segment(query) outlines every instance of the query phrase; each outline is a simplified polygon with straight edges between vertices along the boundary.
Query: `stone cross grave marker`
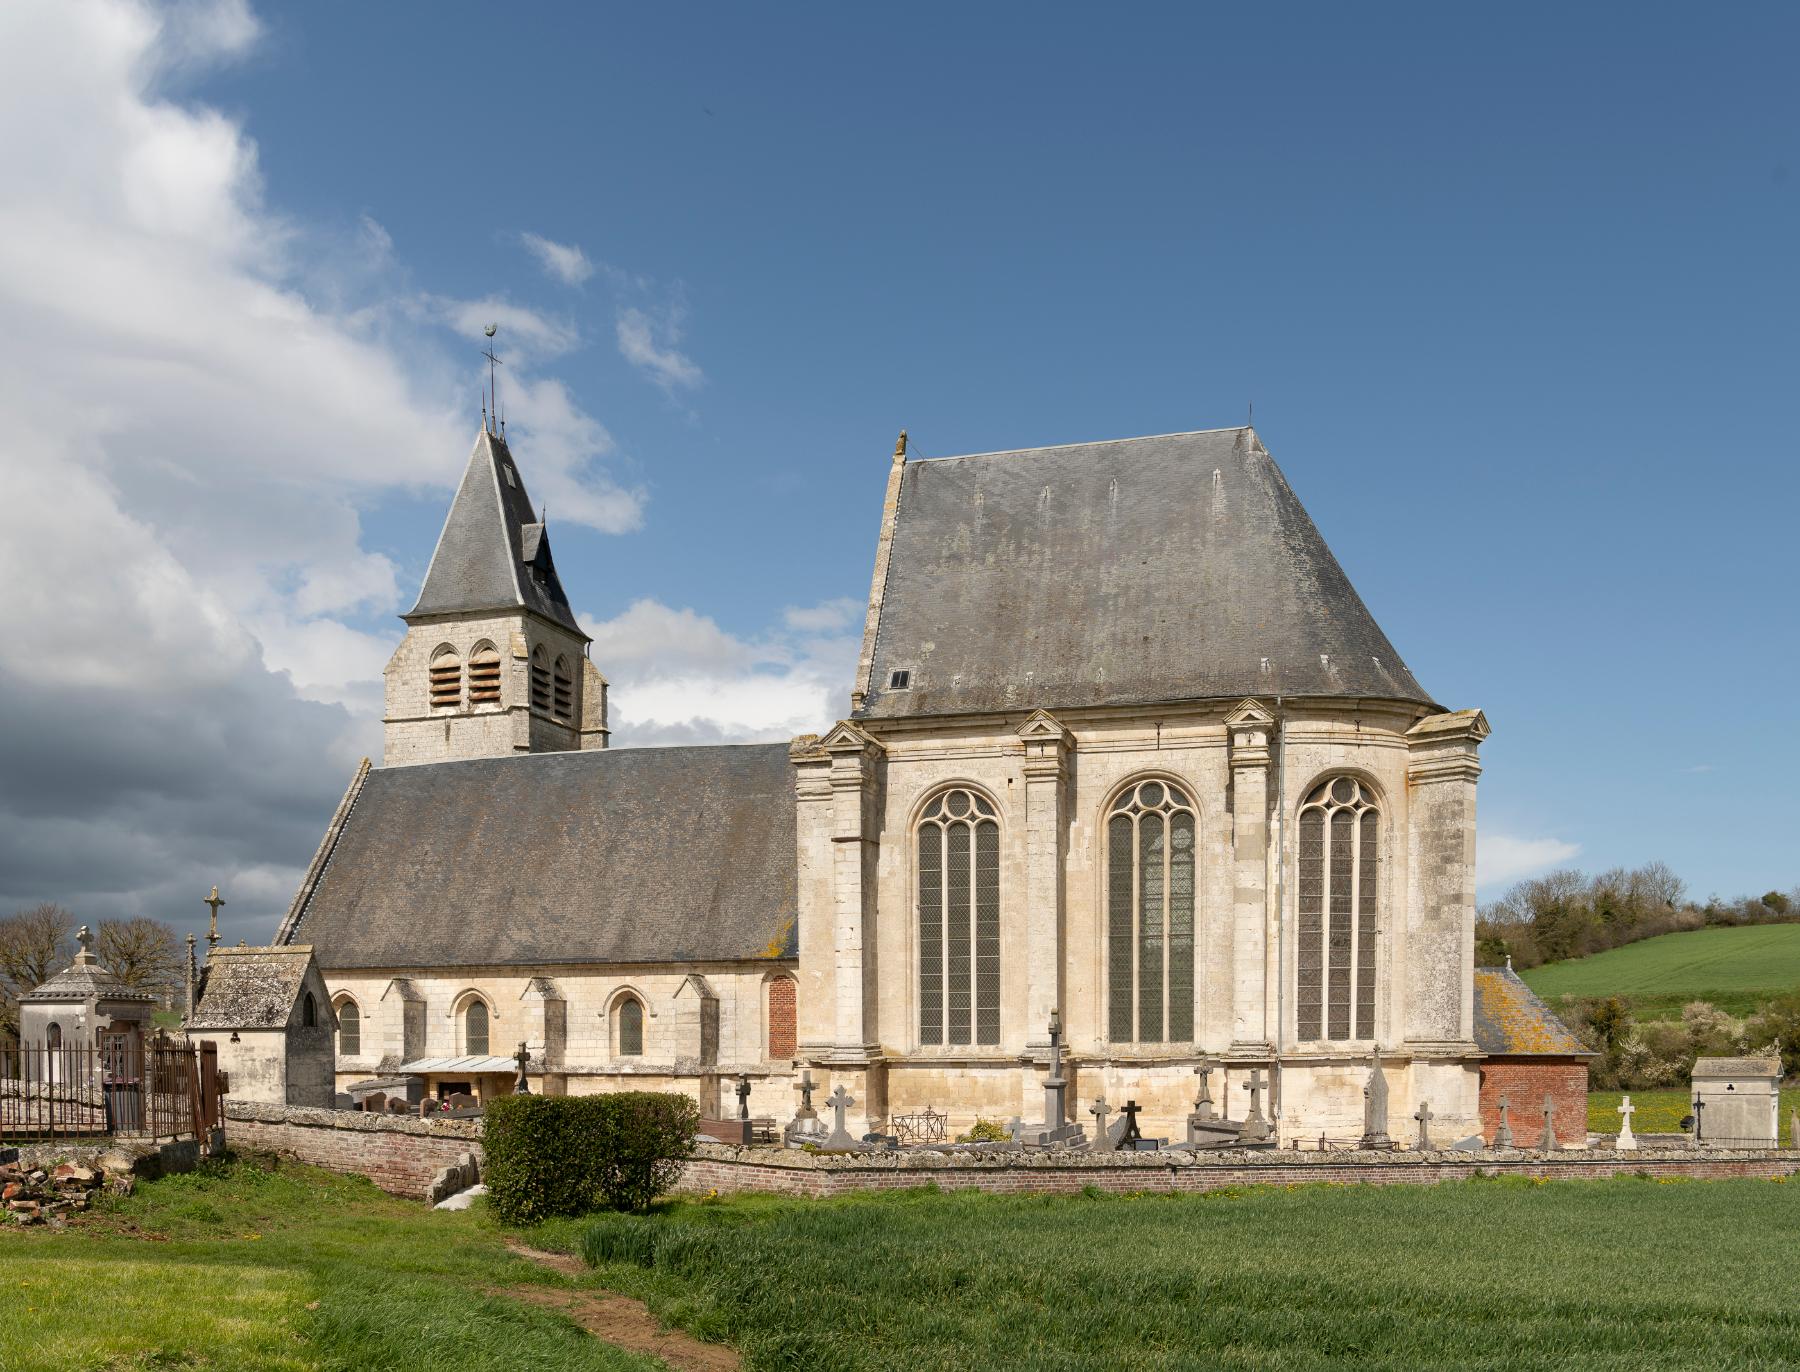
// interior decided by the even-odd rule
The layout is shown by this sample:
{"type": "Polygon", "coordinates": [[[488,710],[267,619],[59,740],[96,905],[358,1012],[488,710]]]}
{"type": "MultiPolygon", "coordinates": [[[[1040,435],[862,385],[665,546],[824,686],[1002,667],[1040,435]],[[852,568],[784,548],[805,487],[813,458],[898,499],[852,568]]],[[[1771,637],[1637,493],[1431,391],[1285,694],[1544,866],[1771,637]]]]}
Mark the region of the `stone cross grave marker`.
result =
{"type": "Polygon", "coordinates": [[[1543,1109],[1544,1129],[1539,1148],[1540,1152],[1548,1153],[1557,1151],[1559,1145],[1555,1134],[1553,1117],[1555,1108],[1553,1098],[1546,1092],[1543,1109]]]}
{"type": "Polygon", "coordinates": [[[1094,1146],[1097,1150],[1105,1150],[1110,1146],[1107,1134],[1106,1120],[1111,1108],[1103,1097],[1097,1097],[1089,1111],[1096,1119],[1096,1132],[1094,1146]]]}
{"type": "Polygon", "coordinates": [[[1631,1103],[1629,1095],[1625,1095],[1618,1110],[1622,1118],[1622,1124],[1614,1146],[1621,1150],[1635,1150],[1639,1147],[1632,1128],[1631,1118],[1636,1108],[1631,1103]]]}
{"type": "Polygon", "coordinates": [[[514,1087],[514,1094],[530,1094],[527,1076],[527,1065],[531,1056],[525,1042],[521,1041],[517,1046],[515,1057],[517,1066],[514,1087]]]}
{"type": "Polygon", "coordinates": [[[813,1112],[812,1099],[812,1093],[816,1086],[810,1075],[810,1068],[803,1070],[801,1078],[795,1085],[795,1089],[801,1093],[801,1112],[809,1117],[813,1112]]]}
{"type": "Polygon", "coordinates": [[[740,1120],[747,1122],[750,1118],[748,1103],[751,1093],[751,1083],[748,1073],[740,1074],[736,1087],[736,1094],[740,1107],[740,1120]]]}
{"type": "Polygon", "coordinates": [[[1245,1142],[1262,1142],[1267,1140],[1271,1131],[1261,1109],[1261,1095],[1267,1084],[1263,1078],[1260,1068],[1253,1068],[1245,1085],[1251,1096],[1249,1112],[1239,1137],[1245,1142]]]}
{"type": "Polygon", "coordinates": [[[1422,1151],[1429,1151],[1432,1147],[1429,1136],[1429,1125],[1434,1116],[1428,1101],[1422,1101],[1418,1110],[1413,1117],[1418,1123],[1418,1148],[1422,1151]]]}
{"type": "Polygon", "coordinates": [[[1499,1120],[1493,1142],[1493,1147],[1510,1149],[1515,1145],[1509,1119],[1509,1098],[1503,1094],[1498,1102],[1499,1120]]]}
{"type": "Polygon", "coordinates": [[[1062,1050],[1060,1020],[1057,1010],[1053,1008],[1050,1016],[1048,1030],[1050,1050],[1049,1074],[1043,1084],[1045,1092],[1045,1120],[1048,1131],[1056,1131],[1067,1123],[1066,1101],[1065,1097],[1067,1081],[1062,1072],[1062,1050]]]}
{"type": "Polygon", "coordinates": [[[1117,1148],[1122,1151],[1134,1149],[1143,1138],[1137,1120],[1140,1107],[1134,1099],[1129,1099],[1120,1110],[1125,1118],[1125,1125],[1117,1144],[1117,1148]]]}
{"type": "Polygon", "coordinates": [[[1192,1070],[1200,1079],[1200,1091],[1195,1103],[1195,1115],[1198,1120],[1207,1121],[1215,1119],[1215,1105],[1210,1093],[1210,1076],[1215,1068],[1210,1061],[1204,1060],[1192,1070]]]}
{"type": "Polygon", "coordinates": [[[801,1103],[794,1117],[784,1129],[783,1140],[787,1146],[795,1146],[804,1142],[816,1142],[827,1133],[812,1103],[812,1094],[816,1086],[808,1069],[803,1070],[800,1080],[794,1084],[794,1088],[801,1093],[801,1103]]]}
{"type": "Polygon", "coordinates": [[[845,1124],[845,1112],[855,1102],[840,1082],[826,1102],[833,1109],[835,1117],[834,1128],[822,1147],[829,1151],[854,1151],[860,1146],[859,1142],[848,1133],[845,1124]]]}

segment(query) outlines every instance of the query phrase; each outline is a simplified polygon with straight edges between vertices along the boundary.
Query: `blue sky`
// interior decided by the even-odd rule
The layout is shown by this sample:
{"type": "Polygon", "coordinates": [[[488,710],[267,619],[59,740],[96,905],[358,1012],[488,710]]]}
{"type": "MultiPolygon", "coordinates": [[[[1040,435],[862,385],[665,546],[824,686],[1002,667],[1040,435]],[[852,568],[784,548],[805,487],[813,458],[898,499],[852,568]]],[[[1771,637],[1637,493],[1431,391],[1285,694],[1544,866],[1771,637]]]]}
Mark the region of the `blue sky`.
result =
{"type": "MultiPolygon", "coordinates": [[[[306,807],[340,786],[341,754],[368,740],[375,674],[423,568],[479,415],[479,322],[501,318],[502,393],[533,494],[548,500],[560,570],[641,741],[771,734],[842,700],[895,430],[927,456],[1239,424],[1254,401],[1257,428],[1415,675],[1449,707],[1482,706],[1493,723],[1480,799],[1491,873],[1667,860],[1703,895],[1800,882],[1795,551],[1800,104],[1791,70],[1800,18],[1791,8],[1469,8],[907,7],[298,6],[258,13],[225,4],[184,7],[110,34],[121,91],[187,121],[166,177],[217,191],[216,222],[122,210],[119,235],[229,234],[231,271],[296,303],[317,343],[260,373],[305,419],[233,431],[188,477],[219,500],[204,540],[154,464],[116,447],[87,463],[288,679],[330,762],[281,826],[231,839],[233,867],[275,908],[306,807]],[[286,549],[279,518],[234,551],[220,527],[293,499],[292,535],[357,570],[338,591],[326,555],[286,549]],[[281,362],[339,350],[342,367],[281,362]]],[[[38,173],[52,203],[105,162],[65,132],[69,165],[38,173]]],[[[181,425],[206,424],[204,399],[182,407],[181,425]]],[[[29,22],[68,27],[53,6],[29,22]]]]}

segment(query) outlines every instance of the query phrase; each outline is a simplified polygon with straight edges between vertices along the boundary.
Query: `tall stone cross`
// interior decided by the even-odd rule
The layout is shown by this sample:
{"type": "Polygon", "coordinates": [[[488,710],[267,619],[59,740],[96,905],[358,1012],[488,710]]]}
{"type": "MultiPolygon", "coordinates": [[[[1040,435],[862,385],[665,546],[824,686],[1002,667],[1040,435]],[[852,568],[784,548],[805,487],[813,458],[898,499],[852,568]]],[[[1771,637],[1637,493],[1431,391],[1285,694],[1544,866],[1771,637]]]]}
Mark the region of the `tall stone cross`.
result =
{"type": "Polygon", "coordinates": [[[1096,1147],[1103,1149],[1108,1146],[1106,1120],[1111,1108],[1103,1097],[1097,1097],[1088,1112],[1096,1117],[1096,1147]]]}
{"type": "Polygon", "coordinates": [[[740,1106],[740,1120],[749,1120],[748,1102],[751,1094],[751,1082],[749,1076],[745,1073],[740,1075],[736,1088],[736,1093],[740,1106]]]}
{"type": "Polygon", "coordinates": [[[1270,1133],[1269,1126],[1262,1113],[1261,1104],[1261,1094],[1266,1084],[1259,1067],[1252,1070],[1246,1084],[1251,1096],[1250,1109],[1243,1128],[1240,1132],[1240,1140],[1247,1142],[1261,1142],[1266,1140],[1270,1133]]]}
{"type": "Polygon", "coordinates": [[[1428,1102],[1422,1101],[1418,1110],[1413,1117],[1418,1123],[1418,1148],[1423,1151],[1429,1151],[1431,1147],[1429,1135],[1429,1125],[1434,1116],[1428,1102]]]}
{"type": "Polygon", "coordinates": [[[1047,1127],[1053,1130],[1061,1127],[1067,1123],[1066,1100],[1067,1079],[1062,1075],[1062,1047],[1059,1012],[1053,1007],[1049,1022],[1050,1061],[1049,1074],[1044,1082],[1045,1099],[1045,1119],[1047,1127]]]}
{"type": "Polygon", "coordinates": [[[202,902],[210,907],[210,926],[207,938],[209,949],[217,945],[219,938],[217,922],[218,910],[227,902],[219,896],[218,888],[215,884],[211,889],[210,895],[202,902]]]}
{"type": "Polygon", "coordinates": [[[1624,1095],[1618,1111],[1622,1118],[1622,1125],[1615,1142],[1615,1148],[1622,1150],[1634,1150],[1639,1147],[1632,1128],[1631,1119],[1636,1109],[1631,1103],[1629,1095],[1624,1095]]]}
{"type": "Polygon", "coordinates": [[[1509,1119],[1509,1098],[1505,1095],[1501,1095],[1498,1106],[1499,1118],[1493,1142],[1495,1148],[1513,1148],[1514,1141],[1509,1119]]]}
{"type": "Polygon", "coordinates": [[[1555,1134],[1553,1117],[1555,1109],[1553,1098],[1546,1092],[1543,1109],[1544,1129],[1538,1151],[1547,1153],[1557,1151],[1559,1145],[1555,1134]]]}
{"type": "Polygon", "coordinates": [[[801,1110],[803,1114],[809,1114],[813,1111],[812,1100],[812,1093],[816,1086],[810,1075],[810,1068],[803,1070],[801,1079],[796,1083],[795,1087],[801,1094],[801,1110]]]}
{"type": "Polygon", "coordinates": [[[826,1102],[835,1112],[835,1134],[841,1135],[846,1133],[845,1120],[845,1110],[856,1103],[840,1082],[826,1102]]]}
{"type": "Polygon", "coordinates": [[[1119,1149],[1126,1150],[1142,1140],[1142,1135],[1136,1118],[1141,1108],[1135,1100],[1128,1100],[1121,1111],[1125,1118],[1125,1124],[1118,1142],[1119,1149]]]}
{"type": "Polygon", "coordinates": [[[527,1076],[527,1066],[530,1056],[526,1042],[522,1041],[518,1043],[515,1055],[517,1066],[514,1088],[514,1094],[530,1094],[527,1076]]]}
{"type": "Polygon", "coordinates": [[[1215,1116],[1214,1102],[1210,1094],[1210,1076],[1215,1066],[1209,1061],[1204,1060],[1192,1070],[1200,1079],[1200,1092],[1195,1104],[1195,1115],[1201,1120],[1212,1120],[1215,1116]]]}

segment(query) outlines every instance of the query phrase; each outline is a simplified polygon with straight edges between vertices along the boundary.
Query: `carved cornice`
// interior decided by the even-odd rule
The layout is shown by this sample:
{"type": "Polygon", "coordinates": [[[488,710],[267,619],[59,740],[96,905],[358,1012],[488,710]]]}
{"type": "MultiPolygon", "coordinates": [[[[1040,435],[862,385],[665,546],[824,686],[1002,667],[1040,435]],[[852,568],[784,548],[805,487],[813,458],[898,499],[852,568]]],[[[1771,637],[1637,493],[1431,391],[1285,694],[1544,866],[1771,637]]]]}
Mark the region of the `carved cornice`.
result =
{"type": "Polygon", "coordinates": [[[1074,734],[1052,715],[1041,709],[1033,712],[1019,727],[1016,732],[1024,747],[1026,758],[1023,769],[1026,779],[1059,779],[1063,774],[1067,757],[1074,745],[1074,734]]]}
{"type": "Polygon", "coordinates": [[[1225,722],[1230,740],[1230,764],[1233,769],[1268,769],[1271,761],[1271,740],[1278,726],[1275,716],[1254,698],[1246,698],[1226,716],[1225,722]]]}

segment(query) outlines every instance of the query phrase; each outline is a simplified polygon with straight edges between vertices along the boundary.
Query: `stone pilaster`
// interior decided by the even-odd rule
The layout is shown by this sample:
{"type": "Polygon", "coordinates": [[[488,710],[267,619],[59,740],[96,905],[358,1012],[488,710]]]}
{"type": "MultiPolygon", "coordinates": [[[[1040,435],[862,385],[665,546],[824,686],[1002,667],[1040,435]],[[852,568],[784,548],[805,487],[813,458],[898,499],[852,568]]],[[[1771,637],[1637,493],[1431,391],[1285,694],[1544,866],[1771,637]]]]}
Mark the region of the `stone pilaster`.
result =
{"type": "Polygon", "coordinates": [[[1467,710],[1427,717],[1408,730],[1408,849],[1405,968],[1406,1046],[1416,1057],[1464,1056],[1473,1052],[1473,975],[1475,895],[1477,750],[1491,730],[1480,710],[1467,710]]]}
{"type": "Polygon", "coordinates": [[[874,1039],[878,982],[876,929],[879,843],[878,805],[880,744],[851,722],[840,722],[820,744],[830,757],[829,776],[831,813],[833,946],[835,1020],[830,1061],[841,1063],[865,1062],[879,1055],[874,1039]]]}
{"type": "Polygon", "coordinates": [[[1026,935],[1026,1016],[1028,1048],[1048,1048],[1047,1024],[1062,1012],[1064,970],[1067,962],[1064,885],[1068,759],[1074,736],[1051,715],[1039,709],[1017,730],[1024,747],[1026,935]]]}
{"type": "Polygon", "coordinates": [[[790,746],[790,761],[795,769],[797,906],[799,959],[796,1011],[797,1048],[801,1059],[820,1063],[828,1057],[836,1036],[835,907],[833,893],[835,845],[831,842],[832,818],[831,757],[816,734],[797,737],[790,746]]]}
{"type": "Polygon", "coordinates": [[[565,997],[551,977],[536,976],[529,979],[519,998],[525,1030],[525,1041],[533,1056],[532,1069],[550,1072],[563,1068],[567,1044],[567,1006],[565,997]]]}
{"type": "Polygon", "coordinates": [[[380,1025],[381,1071],[392,1072],[405,1063],[424,1056],[426,1049],[426,1001],[411,979],[400,977],[392,980],[382,994],[379,1006],[380,1025]]]}
{"type": "Polygon", "coordinates": [[[1273,716],[1255,700],[1246,699],[1226,719],[1230,749],[1232,840],[1234,876],[1232,970],[1234,1035],[1228,1052],[1235,1058],[1267,1061],[1273,1058],[1275,983],[1276,970],[1271,963],[1269,888],[1269,780],[1272,738],[1277,724],[1273,716]]]}

